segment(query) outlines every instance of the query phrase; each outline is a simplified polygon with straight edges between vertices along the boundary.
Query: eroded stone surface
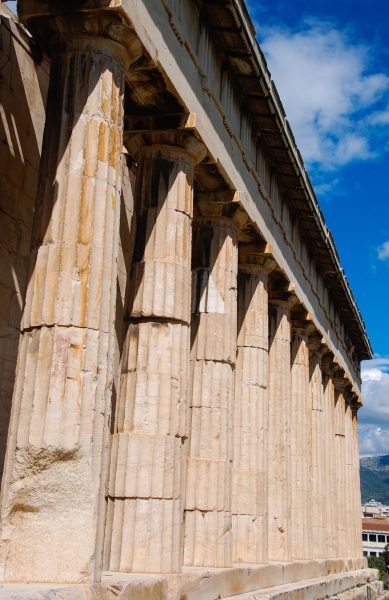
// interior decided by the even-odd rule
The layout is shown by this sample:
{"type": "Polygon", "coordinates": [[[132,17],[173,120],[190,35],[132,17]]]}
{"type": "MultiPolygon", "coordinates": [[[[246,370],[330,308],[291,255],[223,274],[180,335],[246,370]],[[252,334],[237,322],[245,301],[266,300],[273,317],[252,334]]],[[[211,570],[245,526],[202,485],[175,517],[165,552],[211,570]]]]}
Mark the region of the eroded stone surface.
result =
{"type": "Polygon", "coordinates": [[[57,56],[52,63],[46,127],[33,230],[29,281],[21,325],[21,334],[5,475],[3,479],[1,565],[3,579],[10,581],[92,581],[100,561],[96,554],[98,544],[99,508],[102,501],[102,479],[113,372],[114,309],[116,302],[116,269],[121,183],[121,161],[123,118],[124,60],[112,41],[110,56],[97,40],[82,44],[57,56]]]}

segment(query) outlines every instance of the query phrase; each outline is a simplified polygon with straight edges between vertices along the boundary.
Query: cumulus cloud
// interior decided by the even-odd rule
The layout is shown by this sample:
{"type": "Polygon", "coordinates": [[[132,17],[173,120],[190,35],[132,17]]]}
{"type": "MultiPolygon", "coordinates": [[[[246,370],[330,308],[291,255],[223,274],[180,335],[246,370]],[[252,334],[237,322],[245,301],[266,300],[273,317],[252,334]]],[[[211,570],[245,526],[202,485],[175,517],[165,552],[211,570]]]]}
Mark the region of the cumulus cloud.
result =
{"type": "Polygon", "coordinates": [[[389,357],[381,357],[377,356],[373,360],[363,363],[362,368],[362,392],[364,399],[364,405],[359,414],[359,423],[360,455],[389,454],[389,357]]]}
{"type": "Polygon", "coordinates": [[[368,49],[360,44],[353,43],[345,33],[328,24],[311,22],[299,31],[291,31],[280,27],[261,30],[261,42],[270,70],[279,90],[287,115],[306,163],[328,169],[339,167],[355,160],[366,160],[374,157],[372,138],[377,130],[376,126],[385,124],[387,112],[381,109],[381,104],[389,93],[389,77],[384,73],[370,73],[368,49]]]}
{"type": "Polygon", "coordinates": [[[389,241],[387,241],[378,248],[378,258],[383,261],[388,261],[389,263],[389,241]]]}

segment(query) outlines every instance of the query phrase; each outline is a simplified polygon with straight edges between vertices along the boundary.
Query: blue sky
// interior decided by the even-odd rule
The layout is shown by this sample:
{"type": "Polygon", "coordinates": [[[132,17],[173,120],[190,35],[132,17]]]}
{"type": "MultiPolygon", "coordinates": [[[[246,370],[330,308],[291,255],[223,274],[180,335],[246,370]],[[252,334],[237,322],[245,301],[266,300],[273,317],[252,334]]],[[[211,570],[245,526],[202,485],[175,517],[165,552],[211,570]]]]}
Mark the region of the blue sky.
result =
{"type": "Polygon", "coordinates": [[[363,365],[363,391],[365,406],[360,412],[360,440],[361,454],[389,453],[389,33],[387,27],[389,20],[389,3],[385,0],[271,0],[249,0],[248,7],[257,31],[258,39],[267,59],[269,68],[275,81],[328,225],[334,236],[341,260],[366,324],[375,355],[374,360],[363,365]]]}
{"type": "MultiPolygon", "coordinates": [[[[360,413],[360,441],[362,454],[389,453],[389,187],[389,30],[389,0],[248,0],[248,7],[257,31],[259,41],[267,59],[269,68],[276,83],[328,225],[334,236],[342,263],[365,321],[375,354],[373,361],[363,366],[365,408],[360,413]]],[[[16,2],[7,2],[8,6],[15,8],[16,2]]]]}

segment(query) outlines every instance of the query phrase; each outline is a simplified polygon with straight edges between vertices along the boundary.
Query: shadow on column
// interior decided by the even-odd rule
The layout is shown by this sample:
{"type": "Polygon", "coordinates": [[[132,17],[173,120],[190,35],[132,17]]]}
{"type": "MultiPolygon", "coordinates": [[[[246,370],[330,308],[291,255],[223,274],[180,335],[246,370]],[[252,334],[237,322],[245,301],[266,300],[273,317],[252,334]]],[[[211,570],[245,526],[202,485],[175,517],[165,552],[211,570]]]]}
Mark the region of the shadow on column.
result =
{"type": "Polygon", "coordinates": [[[40,157],[41,137],[44,121],[44,110],[46,101],[49,71],[49,62],[33,44],[23,30],[11,19],[0,15],[0,158],[1,166],[0,189],[0,292],[1,296],[0,319],[0,475],[2,479],[15,378],[21,320],[27,287],[32,225],[40,157]],[[33,71],[36,81],[31,77],[33,71]]]}

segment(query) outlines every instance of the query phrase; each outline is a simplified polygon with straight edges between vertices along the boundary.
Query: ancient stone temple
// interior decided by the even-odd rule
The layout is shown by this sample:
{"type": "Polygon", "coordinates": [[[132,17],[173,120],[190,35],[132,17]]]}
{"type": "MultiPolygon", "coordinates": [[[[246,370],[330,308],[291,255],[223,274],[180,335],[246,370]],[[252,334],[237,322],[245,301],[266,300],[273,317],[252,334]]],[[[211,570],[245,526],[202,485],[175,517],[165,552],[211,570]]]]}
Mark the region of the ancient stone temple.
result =
{"type": "Polygon", "coordinates": [[[362,556],[357,421],[360,398],[360,361],[371,356],[369,341],[261,50],[243,0],[18,0],[18,19],[2,4],[0,34],[0,342],[1,472],[0,598],[195,600],[259,597],[324,598],[355,588],[353,598],[374,597],[379,587],[362,556]]]}

